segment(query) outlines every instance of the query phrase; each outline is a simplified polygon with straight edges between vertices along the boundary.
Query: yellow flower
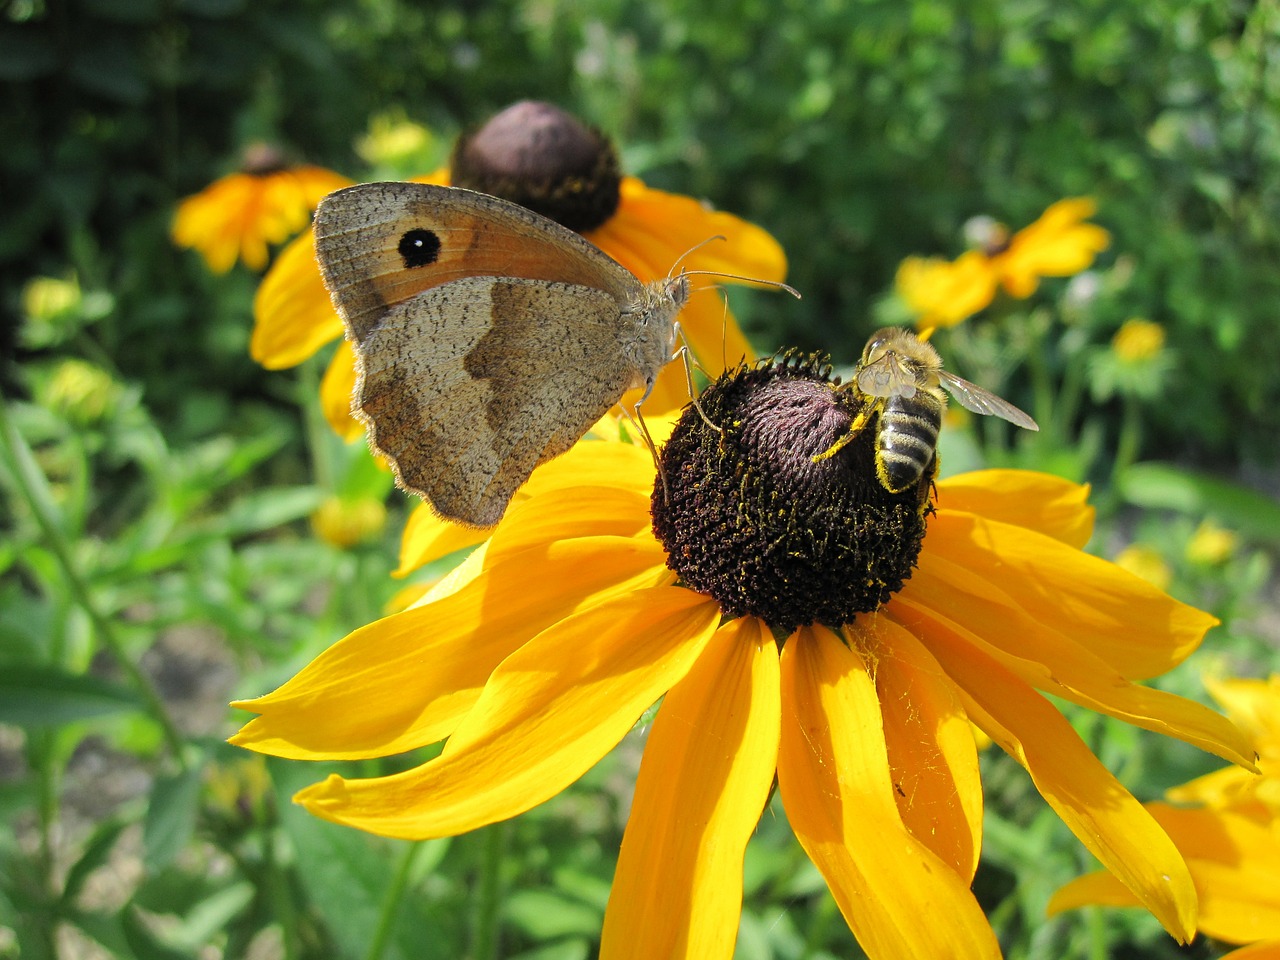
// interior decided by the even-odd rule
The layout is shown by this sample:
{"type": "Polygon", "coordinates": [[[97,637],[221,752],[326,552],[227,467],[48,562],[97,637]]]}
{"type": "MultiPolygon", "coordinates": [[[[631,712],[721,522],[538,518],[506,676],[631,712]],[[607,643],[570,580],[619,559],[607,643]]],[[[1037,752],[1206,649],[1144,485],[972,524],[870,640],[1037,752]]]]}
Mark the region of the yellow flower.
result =
{"type": "Polygon", "coordinates": [[[1074,275],[1092,264],[1097,254],[1109,246],[1110,236],[1106,230],[1094,224],[1083,222],[1096,212],[1096,202],[1087,196],[1061,200],[1051,205],[1036,222],[1014,234],[1007,248],[992,256],[991,262],[1000,282],[1011,296],[1022,299],[1031,296],[1038,287],[1040,277],[1062,277],[1074,275]]]}
{"type": "Polygon", "coordinates": [[[1215,566],[1223,564],[1235,553],[1238,543],[1238,538],[1235,532],[1224,528],[1209,520],[1205,520],[1199,526],[1186,546],[1185,551],[1186,559],[1195,564],[1205,566],[1215,566]]]}
{"type": "Polygon", "coordinates": [[[1167,590],[1172,581],[1172,572],[1159,551],[1152,547],[1139,544],[1131,544],[1123,549],[1115,558],[1115,563],[1123,569],[1145,580],[1161,590],[1167,590]]]}
{"type": "MultiPolygon", "coordinates": [[[[1205,680],[1205,685],[1239,727],[1251,737],[1257,751],[1257,773],[1228,767],[1167,791],[1169,802],[1194,806],[1179,807],[1166,803],[1151,803],[1146,806],[1184,855],[1201,904],[1197,929],[1208,936],[1234,944],[1252,945],[1226,955],[1234,959],[1280,956],[1280,675],[1272,675],[1269,680],[1205,680]]],[[[1134,906],[1133,896],[1104,872],[1079,877],[1056,892],[1049,905],[1050,914],[1086,905],[1134,906]]]]}
{"type": "Polygon", "coordinates": [[[1135,365],[1150,361],[1159,355],[1165,344],[1165,334],[1162,326],[1151,321],[1135,317],[1124,322],[1112,339],[1111,347],[1118,360],[1127,364],[1135,365]]]}
{"type": "Polygon", "coordinates": [[[1052,204],[1037,221],[1008,238],[1007,227],[987,217],[973,218],[967,231],[980,244],[954,261],[932,258],[909,257],[901,264],[896,279],[897,292],[916,315],[917,328],[954,326],[990,304],[1001,285],[1010,296],[1023,299],[1034,294],[1042,277],[1067,277],[1086,269],[1110,242],[1110,235],[1102,228],[1083,221],[1097,210],[1091,198],[1070,198],[1052,204]]]}
{"type": "Polygon", "coordinates": [[[908,257],[900,266],[895,281],[898,292],[917,317],[917,327],[947,327],[956,325],[991,304],[996,291],[996,279],[986,254],[973,249],[953,262],[937,258],[908,257]]]}
{"type": "MultiPolygon", "coordinates": [[[[680,257],[697,247],[681,264],[689,270],[710,270],[772,281],[783,280],[787,260],[778,244],[767,232],[732,215],[714,211],[695,199],[648,188],[639,178],[615,176],[602,186],[616,204],[600,223],[579,229],[586,237],[644,281],[665,277],[680,257]],[[698,245],[719,234],[728,241],[698,245]]],[[[250,347],[252,357],[268,369],[279,369],[296,365],[342,334],[342,323],[333,309],[316,267],[313,237],[308,232],[286,247],[260,285],[254,304],[255,325],[250,347]]],[[[680,325],[698,361],[713,376],[740,359],[755,356],[721,298],[707,291],[694,297],[681,313],[680,325]]],[[[331,361],[321,387],[322,408],[335,431],[348,440],[361,436],[363,428],[350,414],[355,362],[349,346],[343,343],[331,361]]],[[[529,120],[530,107],[540,109],[534,119],[545,124],[548,106],[520,103],[499,114],[455,149],[455,168],[466,147],[481,141],[487,130],[500,129],[506,138],[499,149],[516,152],[525,161],[545,143],[534,135],[545,129],[529,120]],[[525,121],[530,131],[525,154],[508,141],[521,135],[512,125],[525,121]]],[[[446,168],[421,178],[421,182],[468,186],[533,206],[532,196],[519,192],[527,184],[514,174],[477,181],[474,169],[483,163],[466,153],[468,176],[459,183],[446,168]]],[[[653,413],[675,409],[689,400],[683,365],[672,364],[662,373],[644,408],[653,413]]],[[[568,177],[570,188],[545,199],[538,211],[556,218],[574,218],[566,224],[577,228],[583,217],[582,203],[590,185],[568,177]],[[557,205],[568,193],[568,213],[557,216],[557,205]]],[[[575,125],[586,135],[577,121],[558,112],[552,121],[575,125]]],[[[546,148],[552,167],[560,159],[546,148]]]]}
{"type": "Polygon", "coordinates": [[[936,513],[929,501],[931,470],[917,489],[891,495],[876,481],[871,431],[815,464],[852,421],[857,398],[834,390],[821,363],[792,359],[728,373],[701,395],[702,408],[723,433],[687,409],[663,448],[663,482],[645,448],[625,442],[585,442],[538,470],[489,538],[416,606],[354,631],[272,694],[238,705],[258,713],[232,741],[269,755],[313,759],[386,757],[448,738],[439,757],[396,775],[369,779],[327,778],[294,798],[319,817],[391,837],[424,838],[457,834],[520,814],[564,790],[618,743],[653,702],[663,700],[648,738],[605,920],[600,956],[729,958],[741,910],[743,853],[776,780],[787,819],[870,957],[996,957],[1000,948],[970,889],[981,846],[982,792],[971,721],[1028,769],[1037,788],[1080,838],[1179,937],[1191,936],[1196,900],[1185,865],[1157,823],[1096,759],[1043,692],[1249,763],[1248,744],[1225,718],[1195,703],[1132,682],[1162,674],[1190,654],[1214,620],[1081,549],[1092,533],[1086,488],[1035,472],[987,471],[937,481],[936,513]]]}
{"type": "Polygon", "coordinates": [[[247,160],[245,170],[224,177],[180,203],[173,222],[172,237],[176,245],[198,250],[214,273],[227,273],[239,258],[250,270],[262,270],[268,263],[268,246],[282,243],[306,227],[311,212],[326,194],[352,183],[348,178],[316,166],[283,167],[267,148],[258,147],[247,160]]]}
{"type": "Polygon", "coordinates": [[[381,500],[370,497],[351,499],[328,497],[311,516],[311,525],[317,536],[336,547],[345,548],[352,546],[379,533],[385,525],[387,517],[386,506],[381,500]]]}

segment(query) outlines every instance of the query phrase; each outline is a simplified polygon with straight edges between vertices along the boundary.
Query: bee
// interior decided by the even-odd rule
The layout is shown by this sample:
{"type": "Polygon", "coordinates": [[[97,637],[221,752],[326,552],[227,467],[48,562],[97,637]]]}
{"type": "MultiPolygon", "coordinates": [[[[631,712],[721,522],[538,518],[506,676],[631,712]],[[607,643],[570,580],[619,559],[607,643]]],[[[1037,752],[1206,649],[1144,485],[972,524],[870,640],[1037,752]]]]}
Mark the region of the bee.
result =
{"type": "Polygon", "coordinates": [[[868,401],[850,426],[849,432],[827,450],[813,458],[816,462],[834,455],[862,431],[873,415],[877,416],[876,463],[877,477],[889,493],[900,493],[917,484],[934,457],[948,392],[965,408],[977,414],[995,416],[1034,432],[1040,428],[1028,414],[984,389],[943,369],[942,361],[935,347],[902,328],[884,328],[873,334],[867,342],[851,382],[842,389],[856,388],[868,401]]]}

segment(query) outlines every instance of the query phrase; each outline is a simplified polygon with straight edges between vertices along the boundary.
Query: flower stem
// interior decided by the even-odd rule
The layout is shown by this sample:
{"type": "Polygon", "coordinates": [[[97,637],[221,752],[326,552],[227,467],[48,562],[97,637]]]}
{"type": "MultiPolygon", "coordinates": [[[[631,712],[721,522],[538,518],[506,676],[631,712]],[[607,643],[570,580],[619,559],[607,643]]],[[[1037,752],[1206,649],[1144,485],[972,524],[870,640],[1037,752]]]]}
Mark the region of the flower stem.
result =
{"type": "Polygon", "coordinates": [[[98,637],[160,728],[174,758],[180,768],[185,768],[182,737],[170,718],[163,702],[150,681],[129,656],[112,623],[99,608],[86,581],[77,568],[57,517],[59,511],[49,490],[47,482],[27,444],[10,419],[7,404],[0,401],[0,443],[15,483],[31,511],[62,572],[73,599],[87,615],[98,637]]]}
{"type": "Polygon", "coordinates": [[[500,932],[499,916],[502,903],[502,869],[510,828],[509,821],[503,821],[490,826],[483,831],[482,859],[475,907],[471,919],[471,949],[468,955],[471,960],[495,960],[499,956],[500,932]]]}
{"type": "Polygon", "coordinates": [[[366,960],[380,960],[384,952],[394,926],[394,922],[416,858],[423,845],[420,841],[407,844],[395,873],[384,896],[377,927],[365,956],[366,960]]]}

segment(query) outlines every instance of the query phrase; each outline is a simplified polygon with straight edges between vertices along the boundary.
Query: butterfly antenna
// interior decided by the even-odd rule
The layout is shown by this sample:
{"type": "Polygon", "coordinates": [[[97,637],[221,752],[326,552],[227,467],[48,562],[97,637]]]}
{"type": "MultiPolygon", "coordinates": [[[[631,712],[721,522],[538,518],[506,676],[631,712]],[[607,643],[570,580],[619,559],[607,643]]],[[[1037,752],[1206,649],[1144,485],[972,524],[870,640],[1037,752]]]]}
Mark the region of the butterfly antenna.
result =
{"type": "Polygon", "coordinates": [[[681,264],[690,256],[698,250],[711,243],[717,241],[722,241],[727,242],[727,238],[723,235],[713,235],[693,246],[676,259],[667,276],[668,281],[673,280],[681,264]]]}
{"type": "Polygon", "coordinates": [[[679,277],[709,276],[738,281],[745,283],[769,287],[783,291],[790,294],[797,299],[802,299],[801,295],[794,287],[782,282],[750,277],[742,275],[713,271],[699,270],[697,271],[682,271],[679,277]]]}

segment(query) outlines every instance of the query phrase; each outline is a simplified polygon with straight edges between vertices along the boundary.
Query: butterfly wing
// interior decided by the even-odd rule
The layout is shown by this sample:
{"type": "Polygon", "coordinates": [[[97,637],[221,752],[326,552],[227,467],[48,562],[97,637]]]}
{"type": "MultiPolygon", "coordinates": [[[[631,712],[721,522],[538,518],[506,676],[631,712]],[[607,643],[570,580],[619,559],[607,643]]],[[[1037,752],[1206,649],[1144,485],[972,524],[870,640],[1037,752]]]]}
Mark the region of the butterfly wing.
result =
{"type": "Polygon", "coordinates": [[[963,407],[977,414],[995,416],[1023,428],[1035,431],[1040,430],[1033,418],[1017,407],[979,386],[945,370],[940,370],[938,374],[940,382],[963,407]]]}
{"type": "Polygon", "coordinates": [[[430,289],[387,310],[383,320],[367,331],[357,362],[356,413],[368,424],[372,445],[392,461],[401,487],[428,499],[442,516],[477,526],[490,526],[500,519],[512,496],[537,465],[567,450],[629,389],[644,380],[619,347],[619,307],[609,294],[591,287],[529,280],[480,277],[463,279],[430,289]]]}
{"type": "Polygon", "coordinates": [[[576,284],[605,291],[620,303],[632,302],[640,295],[641,285],[633,274],[578,234],[519,205],[462,188],[405,182],[360,184],[331,193],[319,204],[314,223],[317,257],[324,280],[357,348],[390,308],[432,288],[471,276],[513,277],[576,284]]]}

